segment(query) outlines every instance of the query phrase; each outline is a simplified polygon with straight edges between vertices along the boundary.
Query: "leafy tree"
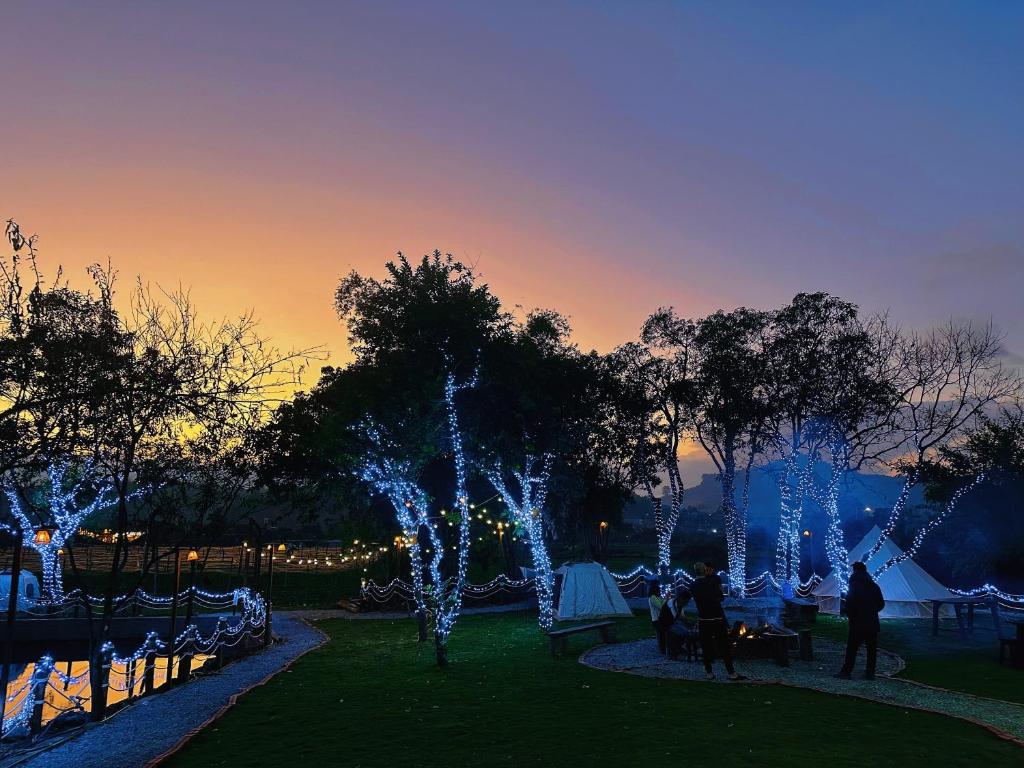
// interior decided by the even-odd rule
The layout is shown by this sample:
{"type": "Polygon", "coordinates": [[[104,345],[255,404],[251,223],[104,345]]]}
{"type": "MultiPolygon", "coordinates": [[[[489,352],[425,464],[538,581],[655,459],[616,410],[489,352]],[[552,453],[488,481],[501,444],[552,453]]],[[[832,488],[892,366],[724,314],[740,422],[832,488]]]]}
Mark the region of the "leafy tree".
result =
{"type": "Polygon", "coordinates": [[[692,421],[692,350],[694,323],[676,317],[672,309],[662,309],[646,320],[641,334],[642,344],[631,343],[619,347],[609,358],[616,372],[622,395],[619,399],[631,452],[629,463],[633,483],[641,488],[652,505],[658,548],[659,578],[664,585],[669,579],[671,541],[679,519],[685,488],[679,468],[680,449],[692,421]],[[661,475],[666,479],[670,491],[667,507],[664,498],[654,492],[661,475]]]}
{"type": "Polygon", "coordinates": [[[887,367],[887,350],[882,333],[873,334],[861,321],[856,305],[825,293],[798,294],[789,305],[773,313],[765,346],[767,399],[772,411],[771,443],[783,462],[778,478],[781,503],[775,574],[780,581],[799,581],[802,509],[809,498],[818,500],[831,518],[828,537],[831,564],[847,563],[839,525],[837,487],[852,463],[861,464],[876,440],[884,433],[892,403],[891,374],[887,367]],[[822,489],[814,473],[822,456],[831,457],[832,470],[822,489]]]}
{"type": "MultiPolygon", "coordinates": [[[[357,430],[367,448],[359,474],[375,492],[389,497],[398,523],[409,540],[415,585],[421,585],[420,541],[430,541],[430,601],[433,609],[436,656],[440,666],[446,666],[448,636],[461,610],[462,590],[470,550],[468,480],[456,395],[476,383],[482,349],[511,322],[485,284],[479,283],[473,269],[437,251],[414,265],[403,255],[386,264],[387,276],[382,281],[353,273],[342,280],[336,292],[336,310],[346,326],[357,364],[388,371],[393,375],[380,399],[369,406],[357,430]],[[424,485],[424,474],[435,455],[443,455],[454,471],[452,503],[440,508],[424,485]],[[457,539],[453,545],[443,541],[436,519],[443,508],[457,539]],[[411,426],[396,418],[396,403],[402,401],[399,412],[415,411],[422,415],[422,423],[411,426]],[[454,570],[443,576],[443,554],[447,546],[455,547],[454,570]],[[433,438],[416,446],[407,437],[426,433],[433,438]]],[[[427,601],[417,586],[417,599],[422,613],[427,601]]]]}
{"type": "Polygon", "coordinates": [[[752,465],[764,446],[764,427],[769,407],[764,387],[765,361],[763,342],[770,316],[765,313],[740,307],[728,313],[720,311],[699,320],[693,331],[692,344],[696,370],[692,401],[696,439],[715,465],[722,491],[722,511],[725,522],[730,585],[734,593],[744,596],[746,584],[747,519],[749,500],[749,481],[752,465]],[[741,454],[745,455],[742,506],[736,504],[736,483],[737,463],[741,454]]]}
{"type": "Polygon", "coordinates": [[[599,429],[598,385],[593,357],[583,355],[569,341],[570,329],[567,320],[553,311],[535,311],[522,323],[506,329],[484,349],[479,386],[470,396],[469,418],[472,424],[473,448],[477,464],[506,505],[510,547],[518,539],[526,540],[531,555],[540,606],[539,621],[542,628],[549,629],[552,622],[553,573],[546,539],[555,531],[550,512],[544,508],[551,482],[564,493],[577,482],[576,474],[591,436],[599,429]]]}
{"type": "MultiPolygon", "coordinates": [[[[45,288],[34,267],[35,287],[24,296],[16,261],[6,273],[7,299],[2,336],[6,354],[19,365],[17,375],[3,385],[11,405],[5,414],[17,414],[18,459],[24,467],[75,464],[89,468],[90,481],[98,488],[110,488],[113,516],[114,551],[98,611],[90,600],[81,601],[90,625],[92,679],[99,679],[101,650],[110,637],[111,621],[125,594],[132,594],[160,554],[155,546],[148,549],[149,557],[133,585],[123,579],[130,546],[127,534],[141,519],[132,511],[130,501],[155,482],[188,481],[172,475],[177,459],[231,451],[230,434],[242,435],[262,421],[295,383],[304,354],[278,351],[259,335],[251,313],[216,323],[202,323],[184,291],[155,295],[139,282],[129,297],[123,314],[114,307],[114,271],[95,265],[89,269],[94,290],[82,293],[65,286],[45,288]],[[60,349],[71,352],[66,361],[55,356],[60,349]]],[[[93,717],[102,718],[105,710],[104,690],[93,691],[93,717]]],[[[28,243],[10,224],[7,235],[16,253],[28,243]]],[[[175,520],[178,536],[189,536],[197,521],[175,520]]],[[[73,572],[79,576],[72,546],[68,552],[73,572]]]]}
{"type": "Polygon", "coordinates": [[[1024,415],[1020,404],[1009,403],[994,414],[980,417],[975,427],[960,441],[942,448],[937,457],[921,467],[921,481],[926,485],[926,499],[944,511],[949,520],[948,528],[935,532],[936,541],[930,542],[942,552],[933,554],[933,558],[949,567],[950,576],[961,582],[976,583],[995,578],[1001,583],[1020,583],[1024,578],[1024,520],[1018,512],[1024,503],[1024,415]],[[964,488],[972,488],[971,497],[962,499],[959,510],[956,503],[964,488]],[[984,485],[973,485],[978,476],[986,477],[984,485]]]}
{"type": "MultiPolygon", "coordinates": [[[[891,440],[884,464],[904,475],[904,484],[880,537],[866,554],[865,559],[874,555],[894,532],[905,511],[910,490],[920,482],[923,472],[934,472],[956,454],[956,447],[963,441],[981,440],[992,431],[986,424],[989,411],[1004,403],[1019,402],[1024,388],[1021,372],[1003,365],[1002,338],[990,324],[982,327],[950,323],[923,333],[895,334],[890,365],[897,390],[892,418],[891,440]],[[979,437],[971,437],[977,429],[979,437]]],[[[890,559],[876,569],[876,576],[906,558],[914,556],[928,534],[937,527],[964,494],[980,485],[985,479],[984,472],[979,472],[953,493],[944,509],[920,527],[901,557],[890,559]]]]}

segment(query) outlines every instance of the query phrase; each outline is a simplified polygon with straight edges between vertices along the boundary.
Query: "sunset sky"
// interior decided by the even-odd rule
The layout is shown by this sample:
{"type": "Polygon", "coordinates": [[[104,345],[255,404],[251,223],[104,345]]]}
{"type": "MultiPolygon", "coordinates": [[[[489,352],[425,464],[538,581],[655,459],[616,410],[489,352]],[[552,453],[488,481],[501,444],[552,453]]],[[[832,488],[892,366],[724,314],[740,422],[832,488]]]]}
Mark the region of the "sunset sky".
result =
{"type": "Polygon", "coordinates": [[[352,268],[373,274],[398,249],[416,256],[438,247],[474,264],[507,305],[554,307],[570,315],[580,344],[605,350],[634,337],[643,318],[661,304],[694,316],[720,308],[777,306],[799,291],[828,290],[915,327],[954,318],[996,321],[1015,361],[1024,357],[1024,3],[983,3],[443,3],[243,2],[6,3],[0,73],[4,98],[2,211],[39,235],[45,268],[59,262],[83,285],[85,264],[110,257],[124,278],[190,286],[201,311],[210,317],[252,308],[280,346],[327,345],[336,365],[348,357],[330,302],[337,279],[352,268]]]}

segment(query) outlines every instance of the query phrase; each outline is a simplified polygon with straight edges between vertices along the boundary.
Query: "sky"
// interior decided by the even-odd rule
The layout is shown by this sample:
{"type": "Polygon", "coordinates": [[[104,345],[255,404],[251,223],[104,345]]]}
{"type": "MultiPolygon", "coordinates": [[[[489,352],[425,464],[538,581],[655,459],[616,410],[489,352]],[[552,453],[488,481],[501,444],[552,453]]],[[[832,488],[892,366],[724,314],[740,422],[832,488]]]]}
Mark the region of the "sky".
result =
{"type": "Polygon", "coordinates": [[[0,50],[2,186],[0,213],[39,235],[44,270],[60,262],[76,283],[90,262],[112,260],[126,289],[137,274],[152,284],[189,287],[202,315],[213,318],[252,309],[280,347],[327,346],[336,365],[349,358],[330,300],[338,279],[352,269],[377,276],[398,249],[416,257],[437,248],[474,265],[507,306],[555,308],[570,316],[580,346],[606,351],[635,337],[645,316],[661,305],[694,317],[722,308],[780,306],[799,291],[827,290],[917,329],[954,319],[993,322],[1005,332],[1008,360],[1024,363],[1024,4],[1017,2],[533,3],[137,2],[4,3],[5,44],[0,50]]]}

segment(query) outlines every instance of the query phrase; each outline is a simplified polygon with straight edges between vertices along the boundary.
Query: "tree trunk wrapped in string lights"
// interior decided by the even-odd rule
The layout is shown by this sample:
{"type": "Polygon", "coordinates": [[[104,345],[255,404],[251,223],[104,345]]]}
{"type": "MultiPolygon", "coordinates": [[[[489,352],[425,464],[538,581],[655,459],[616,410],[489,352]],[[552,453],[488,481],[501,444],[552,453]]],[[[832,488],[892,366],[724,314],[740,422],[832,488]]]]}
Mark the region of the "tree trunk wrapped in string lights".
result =
{"type": "Polygon", "coordinates": [[[364,422],[362,430],[371,450],[358,474],[372,489],[388,498],[392,505],[409,549],[417,610],[432,616],[436,655],[439,666],[447,666],[447,641],[460,613],[470,545],[470,518],[465,459],[454,396],[460,391],[476,385],[476,375],[465,383],[457,384],[453,372],[446,376],[444,396],[449,445],[452,451],[455,474],[455,502],[446,517],[447,523],[457,529],[455,575],[445,578],[443,571],[445,544],[438,530],[439,522],[430,515],[430,499],[413,478],[414,471],[412,462],[392,456],[398,450],[385,439],[378,427],[371,422],[364,422]],[[430,555],[426,561],[429,583],[425,583],[423,554],[430,555]],[[424,534],[430,548],[424,552],[423,540],[424,534]]]}
{"type": "Polygon", "coordinates": [[[19,493],[9,481],[4,484],[4,491],[12,514],[17,521],[23,538],[23,544],[35,550],[41,558],[43,572],[42,593],[46,600],[56,603],[64,599],[61,553],[77,532],[83,521],[99,510],[114,503],[116,498],[112,484],[103,484],[95,492],[91,501],[81,506],[78,499],[85,491],[89,478],[91,465],[86,466],[79,477],[66,489],[70,467],[68,462],[54,462],[47,467],[47,475],[50,488],[47,494],[47,513],[39,516],[45,520],[44,525],[38,525],[29,514],[19,493]]]}
{"type": "Polygon", "coordinates": [[[546,631],[552,627],[554,616],[553,600],[554,574],[544,535],[545,523],[543,514],[552,457],[548,454],[540,458],[529,454],[524,458],[522,471],[510,473],[515,483],[510,493],[510,484],[506,483],[500,462],[496,463],[495,467],[485,473],[490,483],[502,498],[511,513],[516,529],[524,534],[529,544],[535,576],[535,584],[538,601],[540,627],[546,631]]]}

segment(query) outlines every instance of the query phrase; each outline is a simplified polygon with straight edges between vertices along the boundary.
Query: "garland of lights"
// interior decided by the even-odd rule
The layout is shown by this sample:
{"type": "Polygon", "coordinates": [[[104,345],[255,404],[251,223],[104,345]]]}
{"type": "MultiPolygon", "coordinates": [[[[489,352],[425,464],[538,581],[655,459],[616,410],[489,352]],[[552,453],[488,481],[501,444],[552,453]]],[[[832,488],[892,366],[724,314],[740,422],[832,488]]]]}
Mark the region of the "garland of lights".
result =
{"type": "MultiPolygon", "coordinates": [[[[449,372],[446,378],[444,395],[448,424],[450,445],[453,451],[456,480],[456,506],[458,521],[457,568],[455,579],[438,593],[438,606],[435,628],[436,643],[439,649],[446,648],[448,638],[461,610],[462,602],[462,587],[465,582],[470,544],[470,510],[468,498],[466,468],[462,437],[459,427],[455,396],[459,391],[476,386],[477,376],[476,370],[470,380],[461,384],[456,384],[454,373],[449,372]]],[[[439,565],[441,560],[437,557],[438,568],[434,584],[441,585],[439,565]]],[[[440,550],[440,544],[435,541],[435,549],[440,550]]]]}
{"type": "Polygon", "coordinates": [[[731,462],[719,476],[722,487],[722,508],[726,531],[728,578],[730,591],[738,597],[743,598],[746,592],[746,519],[737,506],[735,498],[735,467],[731,462]]]}
{"type": "Polygon", "coordinates": [[[553,604],[554,578],[551,561],[544,538],[543,506],[545,502],[551,462],[550,453],[540,459],[530,454],[525,457],[522,472],[512,472],[519,489],[518,497],[510,494],[503,477],[500,462],[496,463],[495,468],[485,472],[488,480],[510,510],[516,529],[525,531],[531,553],[533,566],[537,573],[535,581],[539,612],[539,624],[545,632],[552,627],[554,618],[553,604]],[[540,467],[539,474],[533,474],[539,463],[540,467]]]}
{"type": "MultiPolygon", "coordinates": [[[[502,574],[483,584],[464,584],[464,597],[482,599],[499,591],[509,591],[532,588],[533,579],[512,579],[502,574]]],[[[973,589],[949,589],[953,593],[966,596],[984,596],[996,599],[1009,608],[1024,608],[1024,594],[1008,593],[989,583],[973,589]]],[[[374,599],[384,597],[389,598],[395,594],[412,595],[412,585],[397,578],[384,585],[379,585],[369,579],[362,587],[363,594],[374,599]]],[[[649,582],[657,577],[657,572],[641,563],[629,572],[609,572],[621,590],[627,591],[644,581],[649,582]]],[[[780,580],[768,570],[745,581],[748,597],[770,590],[780,594],[786,582],[780,580]]],[[[813,589],[823,580],[819,574],[812,574],[808,579],[797,582],[794,592],[801,597],[811,596],[813,589]]],[[[682,569],[675,569],[671,575],[673,585],[684,586],[694,579],[682,569]]],[[[387,602],[386,598],[378,602],[387,602]]]]}
{"type": "MultiPolygon", "coordinates": [[[[225,617],[221,617],[215,630],[207,637],[202,636],[196,624],[190,624],[168,644],[160,640],[158,633],[149,631],[143,644],[132,654],[122,657],[115,654],[113,644],[108,641],[101,646],[101,653],[109,658],[112,664],[122,665],[127,669],[130,664],[141,661],[151,653],[166,653],[171,658],[189,649],[191,654],[212,655],[222,648],[235,646],[246,637],[255,637],[267,631],[267,605],[259,594],[247,588],[239,588],[227,593],[213,593],[197,589],[187,590],[177,596],[194,594],[220,606],[240,604],[242,609],[238,622],[229,625],[225,617]]],[[[27,728],[32,712],[35,707],[37,688],[44,682],[53,690],[64,695],[48,681],[53,674],[65,685],[80,682],[89,672],[74,676],[67,675],[56,668],[53,657],[47,653],[36,664],[29,682],[10,694],[5,694],[9,704],[24,694],[17,712],[7,711],[0,730],[4,738],[22,727],[27,728]]],[[[152,603],[166,608],[176,597],[157,597],[138,591],[152,603]]],[[[80,593],[80,598],[91,603],[101,602],[102,598],[80,593]]],[[[131,595],[127,594],[117,598],[118,602],[130,599],[131,595]]],[[[81,702],[69,699],[77,707],[81,702]]]]}
{"type": "Polygon", "coordinates": [[[828,519],[825,540],[826,554],[832,569],[841,584],[847,584],[851,570],[848,550],[845,544],[845,538],[841,525],[841,517],[839,503],[839,486],[848,466],[849,452],[845,439],[837,432],[831,432],[830,451],[832,458],[832,469],[824,491],[814,485],[811,491],[824,510],[828,519]]]}
{"type": "Polygon", "coordinates": [[[950,512],[954,510],[964,495],[985,481],[986,476],[983,471],[969,483],[957,489],[947,504],[940,512],[917,531],[910,546],[902,553],[889,559],[873,571],[876,578],[893,566],[915,556],[928,533],[940,524],[950,512]]]}
{"type": "Polygon", "coordinates": [[[896,501],[893,506],[886,524],[878,538],[872,546],[865,554],[862,559],[867,562],[880,550],[886,539],[891,539],[897,524],[902,515],[912,489],[916,485],[918,475],[916,470],[912,470],[906,477],[896,501]]]}
{"type": "Polygon", "coordinates": [[[809,489],[813,487],[812,480],[814,466],[817,461],[817,450],[810,450],[803,466],[798,462],[798,449],[794,447],[784,460],[784,470],[778,481],[780,496],[780,522],[777,540],[775,577],[777,581],[795,584],[799,582],[801,531],[803,508],[809,489]],[[790,480],[795,476],[797,480],[794,499],[794,489],[790,480]]]}
{"type": "Polygon", "coordinates": [[[646,493],[653,506],[655,528],[657,539],[658,568],[663,582],[667,579],[670,570],[671,550],[671,541],[681,512],[684,488],[672,446],[672,441],[668,440],[665,447],[664,466],[668,479],[670,492],[668,510],[666,510],[663,497],[656,495],[650,482],[645,480],[644,485],[646,493]]]}
{"type": "Polygon", "coordinates": [[[358,474],[360,478],[378,493],[386,495],[391,503],[403,535],[400,544],[404,544],[409,551],[413,584],[413,594],[419,613],[426,616],[427,606],[423,577],[423,566],[422,553],[418,533],[422,526],[433,532],[433,526],[428,517],[428,499],[422,489],[407,480],[412,470],[408,461],[397,462],[388,457],[385,452],[386,444],[379,431],[373,423],[369,421],[363,425],[363,431],[373,447],[373,454],[366,462],[358,474]]]}

